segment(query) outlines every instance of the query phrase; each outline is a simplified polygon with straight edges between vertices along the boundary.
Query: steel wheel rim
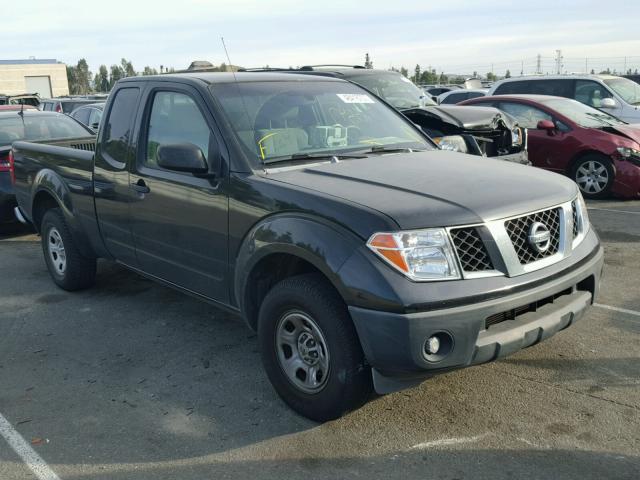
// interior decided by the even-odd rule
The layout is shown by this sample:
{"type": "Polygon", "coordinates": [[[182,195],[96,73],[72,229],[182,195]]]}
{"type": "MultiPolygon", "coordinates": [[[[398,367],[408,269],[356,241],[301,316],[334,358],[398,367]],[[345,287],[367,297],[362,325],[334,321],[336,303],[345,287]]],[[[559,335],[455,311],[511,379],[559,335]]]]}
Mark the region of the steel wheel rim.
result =
{"type": "Polygon", "coordinates": [[[275,339],[277,355],[280,366],[289,382],[303,392],[312,394],[321,391],[326,385],[330,370],[330,357],[325,338],[317,323],[308,315],[299,311],[289,311],[282,316],[277,325],[275,339]]]}
{"type": "Polygon", "coordinates": [[[609,173],[605,165],[597,161],[588,161],[583,164],[577,169],[575,181],[583,192],[591,194],[596,194],[602,192],[606,187],[609,181],[609,173]]]}
{"type": "Polygon", "coordinates": [[[63,242],[60,234],[55,227],[49,230],[47,237],[47,250],[51,261],[57,274],[62,275],[66,272],[66,254],[63,242]]]}

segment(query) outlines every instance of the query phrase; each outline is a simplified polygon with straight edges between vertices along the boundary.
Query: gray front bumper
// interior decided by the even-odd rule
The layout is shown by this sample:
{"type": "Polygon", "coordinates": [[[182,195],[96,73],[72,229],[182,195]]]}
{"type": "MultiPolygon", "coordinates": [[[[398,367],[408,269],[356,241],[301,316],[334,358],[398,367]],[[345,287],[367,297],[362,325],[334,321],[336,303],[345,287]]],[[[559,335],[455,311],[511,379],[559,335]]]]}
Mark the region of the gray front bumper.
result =
{"type": "Polygon", "coordinates": [[[603,264],[603,249],[599,246],[589,257],[566,273],[536,287],[490,300],[469,305],[404,314],[377,311],[354,307],[349,308],[366,357],[374,372],[374,382],[378,393],[386,393],[411,386],[436,373],[491,361],[542,341],[577,321],[597,296],[603,264]],[[430,361],[424,353],[424,342],[428,337],[442,331],[453,338],[453,347],[447,355],[437,361],[430,361]],[[488,317],[545,299],[566,291],[570,292],[533,311],[488,327],[485,322],[488,317]]]}

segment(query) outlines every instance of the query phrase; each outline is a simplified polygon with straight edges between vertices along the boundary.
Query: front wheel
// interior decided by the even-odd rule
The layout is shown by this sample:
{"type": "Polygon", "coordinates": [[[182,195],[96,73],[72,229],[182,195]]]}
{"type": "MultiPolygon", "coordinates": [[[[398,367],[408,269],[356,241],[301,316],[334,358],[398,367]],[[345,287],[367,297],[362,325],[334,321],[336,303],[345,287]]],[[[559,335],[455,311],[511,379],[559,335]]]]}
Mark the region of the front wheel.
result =
{"type": "Polygon", "coordinates": [[[60,287],[69,291],[79,290],[93,285],[96,273],[96,259],[84,257],[79,251],[72,237],[60,208],[54,208],[47,211],[44,216],[40,227],[42,246],[46,264],[53,281],[60,287]]]}
{"type": "Polygon", "coordinates": [[[615,173],[611,161],[607,158],[601,155],[591,154],[593,155],[587,155],[579,160],[574,166],[572,170],[572,178],[576,183],[585,198],[595,199],[604,198],[609,194],[615,177],[615,173]]]}
{"type": "Polygon", "coordinates": [[[362,405],[371,396],[372,388],[370,368],[366,364],[356,332],[346,307],[338,295],[322,276],[315,274],[306,274],[285,279],[274,286],[266,296],[260,309],[258,331],[262,358],[265,370],[277,393],[293,410],[315,421],[325,421],[337,418],[345,413],[362,405]]]}

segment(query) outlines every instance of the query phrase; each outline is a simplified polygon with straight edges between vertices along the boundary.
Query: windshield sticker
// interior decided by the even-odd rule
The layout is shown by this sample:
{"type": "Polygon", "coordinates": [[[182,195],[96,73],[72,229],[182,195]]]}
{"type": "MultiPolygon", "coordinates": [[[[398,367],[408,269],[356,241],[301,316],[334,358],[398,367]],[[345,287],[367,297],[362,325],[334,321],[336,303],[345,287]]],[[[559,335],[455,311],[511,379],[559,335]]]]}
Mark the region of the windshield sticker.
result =
{"type": "Polygon", "coordinates": [[[372,98],[365,94],[336,94],[344,103],[357,104],[372,104],[376,102],[372,98]]]}

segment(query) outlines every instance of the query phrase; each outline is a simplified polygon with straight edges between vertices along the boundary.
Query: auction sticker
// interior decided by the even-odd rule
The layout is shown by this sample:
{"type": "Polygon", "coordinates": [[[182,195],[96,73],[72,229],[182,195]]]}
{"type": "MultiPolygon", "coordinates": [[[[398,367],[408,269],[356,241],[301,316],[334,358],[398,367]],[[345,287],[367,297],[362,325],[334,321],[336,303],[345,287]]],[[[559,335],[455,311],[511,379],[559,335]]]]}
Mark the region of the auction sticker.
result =
{"type": "Polygon", "coordinates": [[[371,104],[375,103],[372,98],[365,94],[336,94],[344,103],[357,104],[371,104]]]}

